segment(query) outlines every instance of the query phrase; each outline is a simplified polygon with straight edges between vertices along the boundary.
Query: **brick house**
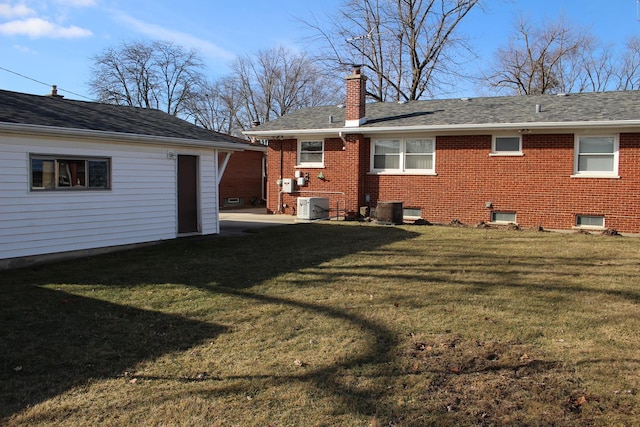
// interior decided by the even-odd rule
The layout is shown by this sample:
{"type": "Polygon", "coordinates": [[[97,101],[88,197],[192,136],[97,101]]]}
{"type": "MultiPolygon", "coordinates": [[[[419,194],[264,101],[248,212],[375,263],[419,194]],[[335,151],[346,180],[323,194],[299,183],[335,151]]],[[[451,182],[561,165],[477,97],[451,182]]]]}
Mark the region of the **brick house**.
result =
{"type": "MultiPolygon", "coordinates": [[[[234,152],[228,159],[219,187],[219,205],[221,209],[230,208],[239,208],[263,205],[266,196],[265,192],[266,156],[267,147],[261,144],[248,142],[237,138],[229,137],[235,140],[244,147],[244,151],[234,152]]],[[[218,156],[220,164],[224,164],[226,155],[222,153],[218,156]]]]}
{"type": "Polygon", "coordinates": [[[366,78],[357,67],[346,80],[346,105],[317,107],[300,110],[253,129],[247,135],[268,140],[267,208],[270,212],[295,213],[296,198],[307,195],[329,197],[333,208],[356,213],[366,206],[375,207],[380,201],[400,201],[406,217],[421,218],[434,223],[447,223],[455,219],[467,224],[486,223],[516,223],[522,227],[610,229],[631,233],[640,233],[640,95],[637,91],[414,101],[403,103],[365,103],[366,78]],[[292,192],[283,192],[282,179],[304,177],[292,192]]]}

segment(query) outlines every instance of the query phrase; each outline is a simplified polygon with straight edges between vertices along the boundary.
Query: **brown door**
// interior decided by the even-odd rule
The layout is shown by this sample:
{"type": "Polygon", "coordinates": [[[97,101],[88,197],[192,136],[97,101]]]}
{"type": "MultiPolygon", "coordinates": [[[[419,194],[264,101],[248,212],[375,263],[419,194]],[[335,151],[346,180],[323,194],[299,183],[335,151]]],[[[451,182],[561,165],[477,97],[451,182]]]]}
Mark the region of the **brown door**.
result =
{"type": "Polygon", "coordinates": [[[178,233],[191,233],[198,232],[198,209],[197,186],[197,170],[198,156],[178,155],[178,233]]]}

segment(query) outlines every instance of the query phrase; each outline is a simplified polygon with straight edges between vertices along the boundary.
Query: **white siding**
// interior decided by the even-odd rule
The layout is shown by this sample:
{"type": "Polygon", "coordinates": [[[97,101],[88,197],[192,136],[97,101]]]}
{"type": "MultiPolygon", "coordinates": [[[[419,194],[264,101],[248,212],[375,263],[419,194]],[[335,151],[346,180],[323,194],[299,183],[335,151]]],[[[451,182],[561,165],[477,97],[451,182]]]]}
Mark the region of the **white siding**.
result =
{"type": "Polygon", "coordinates": [[[217,168],[216,156],[202,156],[200,160],[200,186],[201,196],[200,200],[201,222],[201,229],[203,234],[215,234],[219,233],[218,222],[218,211],[219,213],[218,201],[217,168]]]}
{"type": "Polygon", "coordinates": [[[0,259],[28,256],[146,242],[175,238],[177,234],[177,164],[175,158],[169,159],[166,151],[200,156],[200,218],[202,234],[218,233],[218,217],[215,151],[160,145],[139,145],[83,141],[69,141],[57,139],[39,139],[0,135],[0,259]],[[29,191],[29,154],[50,154],[60,156],[106,157],[111,159],[111,189],[90,191],[29,191]]]}

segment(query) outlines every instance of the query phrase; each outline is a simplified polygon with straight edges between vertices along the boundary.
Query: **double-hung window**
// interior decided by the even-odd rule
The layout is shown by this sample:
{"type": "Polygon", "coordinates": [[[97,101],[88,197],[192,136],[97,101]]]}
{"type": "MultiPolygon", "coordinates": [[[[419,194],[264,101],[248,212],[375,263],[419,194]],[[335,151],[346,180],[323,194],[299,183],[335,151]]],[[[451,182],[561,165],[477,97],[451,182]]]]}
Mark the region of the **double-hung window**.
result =
{"type": "Polygon", "coordinates": [[[313,141],[299,141],[298,146],[298,166],[315,167],[324,167],[324,142],[321,140],[315,140],[313,141]]]}
{"type": "Polygon", "coordinates": [[[387,173],[434,173],[434,140],[427,138],[413,138],[411,139],[384,139],[374,140],[372,146],[372,172],[387,173]]]}
{"type": "Polygon", "coordinates": [[[575,176],[598,177],[617,177],[618,173],[618,149],[619,145],[617,136],[577,136],[575,147],[575,176]]]}
{"type": "Polygon", "coordinates": [[[72,189],[76,190],[89,189],[110,189],[110,159],[104,158],[88,158],[47,156],[30,155],[30,172],[31,182],[30,186],[31,190],[59,190],[72,189]]]}

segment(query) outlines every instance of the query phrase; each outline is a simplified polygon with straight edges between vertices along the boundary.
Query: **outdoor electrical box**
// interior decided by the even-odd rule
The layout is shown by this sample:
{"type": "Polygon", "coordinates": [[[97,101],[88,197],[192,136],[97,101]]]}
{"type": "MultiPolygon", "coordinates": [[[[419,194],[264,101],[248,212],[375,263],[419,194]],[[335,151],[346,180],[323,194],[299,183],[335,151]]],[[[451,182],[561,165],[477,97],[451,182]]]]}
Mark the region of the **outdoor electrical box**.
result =
{"type": "Polygon", "coordinates": [[[294,188],[294,179],[290,178],[284,178],[282,181],[282,192],[285,193],[293,193],[295,189],[294,188]]]}
{"type": "Polygon", "coordinates": [[[297,200],[297,219],[306,221],[324,219],[329,219],[329,198],[313,197],[299,197],[297,200]]]}

